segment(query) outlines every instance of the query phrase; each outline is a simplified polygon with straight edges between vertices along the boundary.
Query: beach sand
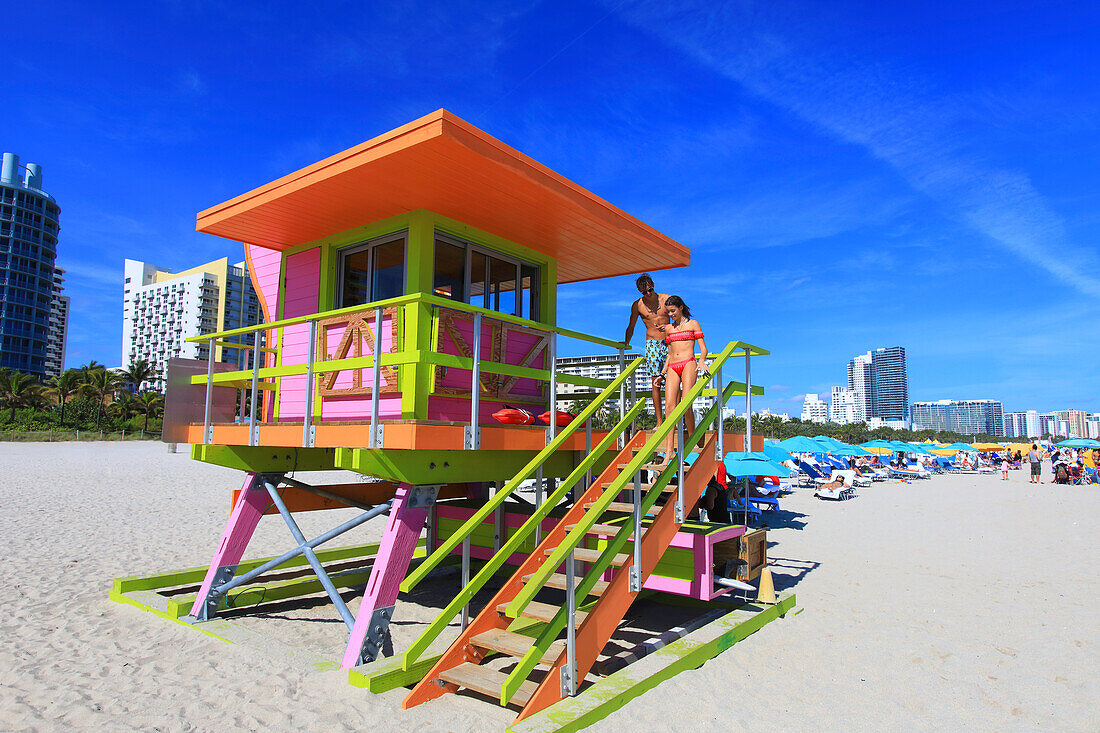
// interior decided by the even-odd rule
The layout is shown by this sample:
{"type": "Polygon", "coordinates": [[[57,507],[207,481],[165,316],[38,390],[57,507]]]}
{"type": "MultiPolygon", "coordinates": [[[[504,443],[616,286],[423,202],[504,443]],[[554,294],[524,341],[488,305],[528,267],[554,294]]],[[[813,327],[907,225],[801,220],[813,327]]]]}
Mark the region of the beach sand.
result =
{"type": "MultiPolygon", "coordinates": [[[[1032,486],[1018,470],[1007,483],[989,475],[944,477],[910,484],[876,484],[848,502],[821,502],[802,490],[785,500],[769,534],[776,587],[795,589],[802,612],[774,622],[697,670],[685,672],[626,705],[594,729],[748,730],[1098,730],[1100,593],[1097,589],[1099,487],[1032,486]]],[[[106,598],[111,578],[207,564],[225,524],[230,491],[240,485],[242,473],[196,463],[155,443],[0,444],[0,534],[9,550],[0,571],[0,729],[201,730],[251,729],[502,730],[515,715],[470,697],[451,695],[408,711],[399,709],[404,690],[376,696],[348,685],[344,672],[317,672],[280,650],[288,643],[339,659],[347,633],[331,606],[319,604],[244,621],[271,640],[270,649],[231,645],[106,598]]],[[[263,520],[247,556],[275,555],[291,545],[286,527],[275,517],[263,520]]],[[[428,609],[399,600],[394,631],[398,648],[430,614],[428,609]]],[[[332,513],[300,515],[307,537],[335,524],[332,513]]],[[[383,523],[376,521],[348,536],[346,543],[377,541],[383,523]]],[[[446,595],[449,579],[434,591],[446,595]]]]}

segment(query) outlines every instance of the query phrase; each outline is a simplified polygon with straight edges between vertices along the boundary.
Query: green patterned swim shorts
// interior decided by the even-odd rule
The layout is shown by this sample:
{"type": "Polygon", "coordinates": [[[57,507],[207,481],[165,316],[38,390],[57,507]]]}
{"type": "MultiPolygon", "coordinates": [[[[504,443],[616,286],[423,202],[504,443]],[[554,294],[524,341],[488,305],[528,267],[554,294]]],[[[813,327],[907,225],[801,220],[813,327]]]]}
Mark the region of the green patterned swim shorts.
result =
{"type": "Polygon", "coordinates": [[[645,361],[644,364],[647,371],[651,377],[655,377],[663,373],[668,354],[668,344],[663,340],[653,340],[647,339],[646,342],[644,356],[645,361]]]}

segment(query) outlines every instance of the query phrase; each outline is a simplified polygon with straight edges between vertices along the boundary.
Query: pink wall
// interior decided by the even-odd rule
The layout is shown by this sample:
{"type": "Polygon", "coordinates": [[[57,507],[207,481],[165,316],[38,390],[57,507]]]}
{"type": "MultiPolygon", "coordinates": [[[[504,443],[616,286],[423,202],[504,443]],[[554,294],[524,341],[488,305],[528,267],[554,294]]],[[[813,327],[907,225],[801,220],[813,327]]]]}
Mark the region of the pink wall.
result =
{"type": "MultiPolygon", "coordinates": [[[[323,397],[321,418],[325,420],[369,420],[371,399],[369,395],[332,395],[323,397]]],[[[401,396],[399,392],[381,392],[379,412],[381,418],[399,418],[401,413],[401,396]]],[[[394,353],[399,344],[395,344],[392,320],[393,313],[383,313],[381,336],[381,353],[394,353]]],[[[328,352],[325,358],[336,358],[338,345],[346,327],[343,323],[325,326],[328,352]]],[[[345,389],[353,387],[353,370],[345,370],[338,374],[332,389],[345,389]]],[[[373,381],[370,368],[361,371],[363,387],[369,387],[373,381]]],[[[374,333],[374,312],[368,312],[363,315],[367,328],[374,333]]],[[[363,337],[362,344],[363,355],[372,354],[370,344],[363,337]]],[[[352,358],[356,354],[352,343],[345,358],[352,358]]],[[[384,376],[381,387],[387,388],[384,376]]]]}
{"type": "MultiPolygon", "coordinates": [[[[286,261],[282,319],[314,314],[319,310],[320,247],[287,256],[286,261]]],[[[305,393],[305,375],[281,378],[279,417],[282,421],[302,419],[305,393]]],[[[303,364],[308,353],[309,324],[301,324],[283,328],[281,365],[303,364]]]]}

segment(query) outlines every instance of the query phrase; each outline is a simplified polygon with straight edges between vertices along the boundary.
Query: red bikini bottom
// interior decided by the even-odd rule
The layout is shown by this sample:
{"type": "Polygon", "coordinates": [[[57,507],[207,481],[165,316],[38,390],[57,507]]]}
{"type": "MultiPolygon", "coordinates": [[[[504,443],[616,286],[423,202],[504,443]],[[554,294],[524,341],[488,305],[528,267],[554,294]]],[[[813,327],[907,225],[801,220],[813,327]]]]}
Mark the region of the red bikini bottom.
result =
{"type": "Polygon", "coordinates": [[[689,358],[689,359],[677,362],[670,362],[668,366],[674,370],[678,375],[682,376],[684,368],[695,360],[694,358],[689,358]]]}

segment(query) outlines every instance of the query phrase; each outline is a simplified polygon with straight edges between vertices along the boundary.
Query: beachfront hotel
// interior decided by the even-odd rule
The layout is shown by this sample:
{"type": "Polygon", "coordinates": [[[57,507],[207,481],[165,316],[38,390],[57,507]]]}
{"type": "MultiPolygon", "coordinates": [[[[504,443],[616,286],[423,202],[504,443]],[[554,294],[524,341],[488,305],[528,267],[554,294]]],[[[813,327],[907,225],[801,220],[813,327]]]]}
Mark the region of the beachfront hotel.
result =
{"type": "Polygon", "coordinates": [[[59,208],[53,197],[42,189],[42,166],[32,163],[21,166],[17,154],[4,152],[0,169],[0,368],[10,368],[42,378],[58,372],[63,361],[68,305],[60,296],[61,280],[55,266],[59,228],[59,208]],[[54,312],[55,307],[64,307],[64,318],[54,312]]]}
{"type": "Polygon", "coordinates": [[[951,400],[945,399],[932,402],[917,402],[912,404],[912,422],[915,428],[942,431],[951,431],[966,435],[984,434],[998,436],[1005,436],[1002,402],[995,400],[951,400]]]}
{"type": "MultiPolygon", "coordinates": [[[[168,361],[173,358],[207,359],[207,346],[188,342],[187,338],[260,323],[259,305],[245,262],[230,265],[226,257],[178,273],[144,262],[126,259],[124,263],[124,290],[122,364],[125,366],[138,359],[149,361],[157,376],[139,387],[161,392],[165,389],[168,361]]],[[[247,356],[244,351],[215,346],[215,361],[243,366],[247,356]]]]}
{"type": "Polygon", "coordinates": [[[45,374],[47,378],[60,375],[65,369],[65,356],[67,341],[67,332],[70,308],[70,298],[62,294],[65,270],[55,267],[48,330],[45,363],[45,374]]]}
{"type": "Polygon", "coordinates": [[[801,416],[801,421],[806,422],[825,423],[829,421],[829,404],[820,398],[817,393],[805,394],[801,416]]]}

